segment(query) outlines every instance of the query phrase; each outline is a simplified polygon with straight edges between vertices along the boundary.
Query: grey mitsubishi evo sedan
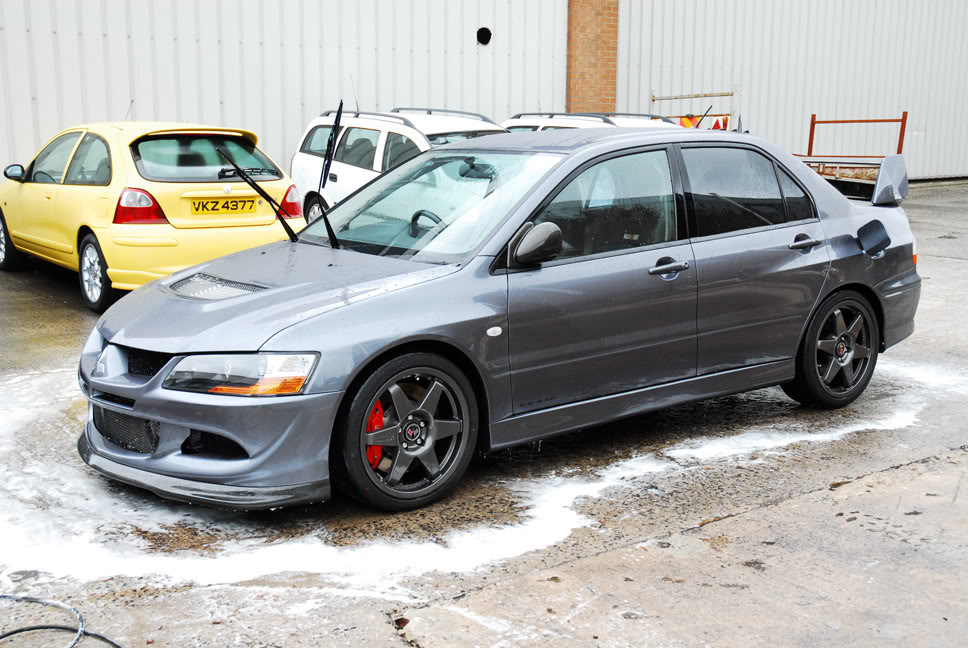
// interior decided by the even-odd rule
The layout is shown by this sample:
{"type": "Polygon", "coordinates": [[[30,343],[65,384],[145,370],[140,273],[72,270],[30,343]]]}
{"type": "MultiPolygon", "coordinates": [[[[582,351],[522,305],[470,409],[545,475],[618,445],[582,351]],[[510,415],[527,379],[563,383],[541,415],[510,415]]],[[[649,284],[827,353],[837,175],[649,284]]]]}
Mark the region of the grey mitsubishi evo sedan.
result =
{"type": "Polygon", "coordinates": [[[273,243],[190,268],[136,290],[109,309],[98,322],[80,357],[79,382],[90,403],[88,422],[77,444],[82,459],[99,472],[169,498],[235,509],[260,509],[328,499],[334,486],[372,507],[397,511],[425,505],[451,491],[477,450],[495,450],[685,402],[777,385],[800,403],[823,408],[842,407],[859,397],[872,377],[878,355],[911,334],[920,291],[914,238],[900,203],[908,191],[902,158],[885,159],[871,201],[852,201],[799,161],[769,142],[742,134],[676,129],[611,129],[504,134],[462,141],[422,153],[353,193],[326,215],[303,230],[295,241],[273,243]]]}

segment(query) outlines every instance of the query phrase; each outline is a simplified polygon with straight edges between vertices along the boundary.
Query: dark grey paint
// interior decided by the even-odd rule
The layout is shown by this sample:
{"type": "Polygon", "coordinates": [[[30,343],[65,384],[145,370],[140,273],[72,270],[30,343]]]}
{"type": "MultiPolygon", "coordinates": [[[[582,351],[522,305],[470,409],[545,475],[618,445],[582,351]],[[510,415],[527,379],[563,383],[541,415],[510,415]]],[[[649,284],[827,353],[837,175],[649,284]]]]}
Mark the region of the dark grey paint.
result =
{"type": "MultiPolygon", "coordinates": [[[[100,321],[80,361],[79,379],[95,400],[99,391],[135,399],[133,409],[103,405],[162,422],[162,445],[154,455],[138,456],[109,445],[89,421],[85,434],[94,455],[109,459],[96,467],[110,475],[114,464],[156,474],[149,487],[165,493],[162,476],[257,489],[300,488],[288,503],[316,498],[328,487],[328,442],[338,409],[355,379],[382,355],[415,345],[432,347],[463,361],[483,388],[484,446],[504,447],[678,403],[781,383],[794,377],[794,354],[813,309],[827,294],[848,286],[867,292],[882,320],[883,349],[911,334],[921,283],[912,261],[913,237],[902,209],[851,202],[797,160],[768,142],[740,134],[668,129],[617,129],[611,128],[488,136],[449,145],[454,150],[509,149],[558,152],[566,154],[463,266],[433,266],[296,243],[278,243],[219,259],[145,286],[119,301],[100,321]],[[569,261],[551,262],[532,269],[501,270],[508,242],[553,190],[582,164],[608,153],[648,146],[701,142],[733,143],[757,148],[784,166],[812,196],[819,219],[569,261]],[[125,374],[124,346],[178,354],[229,351],[315,351],[321,358],[303,396],[253,399],[162,390],[159,384],[176,359],[152,381],[125,374]],[[217,302],[193,301],[173,294],[167,286],[200,270],[213,275],[269,288],[255,294],[217,302]],[[230,461],[181,456],[177,449],[191,427],[232,437],[250,452],[250,460],[230,461]],[[879,259],[865,255],[856,240],[857,230],[875,217],[885,225],[893,244],[879,259]],[[92,378],[91,372],[104,344],[113,358],[106,377],[92,378]],[[650,269],[668,259],[690,263],[675,274],[650,274],[650,269]],[[798,251],[788,246],[806,236],[823,244],[798,251]]],[[[248,503],[225,498],[225,506],[252,508],[268,505],[255,497],[248,503]]]]}

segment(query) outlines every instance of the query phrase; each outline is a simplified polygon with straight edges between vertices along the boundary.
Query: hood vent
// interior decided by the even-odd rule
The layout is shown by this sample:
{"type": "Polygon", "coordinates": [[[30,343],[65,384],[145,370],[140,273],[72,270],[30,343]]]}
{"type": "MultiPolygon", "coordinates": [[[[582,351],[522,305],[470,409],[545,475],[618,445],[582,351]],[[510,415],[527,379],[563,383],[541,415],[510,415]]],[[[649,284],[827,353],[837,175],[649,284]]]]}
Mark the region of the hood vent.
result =
{"type": "Polygon", "coordinates": [[[202,273],[198,273],[170,285],[171,290],[181,296],[197,299],[210,300],[220,300],[254,293],[267,289],[262,286],[237,282],[202,273]]]}

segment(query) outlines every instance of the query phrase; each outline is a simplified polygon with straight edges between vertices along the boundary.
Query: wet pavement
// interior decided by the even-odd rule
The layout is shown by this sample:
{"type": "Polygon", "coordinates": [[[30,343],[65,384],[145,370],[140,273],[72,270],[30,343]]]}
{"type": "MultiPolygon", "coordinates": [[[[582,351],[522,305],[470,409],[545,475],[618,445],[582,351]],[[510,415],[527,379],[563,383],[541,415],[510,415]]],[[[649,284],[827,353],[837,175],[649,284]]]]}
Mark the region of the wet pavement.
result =
{"type": "MultiPolygon", "coordinates": [[[[184,646],[453,645],[526,645],[570,641],[578,645],[895,643],[960,645],[968,626],[965,560],[968,526],[960,481],[968,467],[968,343],[960,327],[968,316],[968,219],[968,183],[915,186],[905,207],[918,239],[919,267],[924,283],[915,336],[880,357],[874,379],[862,399],[842,411],[818,412],[799,407],[775,388],[673,408],[475,460],[454,496],[420,511],[395,515],[373,513],[344,500],[255,514],[227,513],[175,503],[99,477],[80,463],[74,446],[87,412],[75,379],[76,357],[95,319],[80,303],[76,275],[35,261],[21,273],[0,276],[0,591],[68,601],[83,612],[90,627],[128,645],[184,646]],[[929,510],[923,517],[887,505],[893,500],[929,510]],[[913,614],[919,623],[898,624],[913,614]]],[[[0,603],[0,630],[38,622],[48,612],[0,603]]],[[[24,646],[57,645],[48,634],[9,641],[24,646]]]]}

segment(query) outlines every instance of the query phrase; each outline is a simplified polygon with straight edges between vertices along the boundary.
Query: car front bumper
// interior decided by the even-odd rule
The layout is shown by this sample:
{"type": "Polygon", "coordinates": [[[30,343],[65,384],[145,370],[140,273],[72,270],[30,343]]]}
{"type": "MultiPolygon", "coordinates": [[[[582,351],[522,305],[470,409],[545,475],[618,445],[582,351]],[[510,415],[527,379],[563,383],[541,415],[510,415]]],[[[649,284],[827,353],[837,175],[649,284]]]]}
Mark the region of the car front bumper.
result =
{"type": "Polygon", "coordinates": [[[331,494],[329,479],[292,486],[276,487],[245,487],[221,485],[168,476],[163,474],[153,473],[119,463],[97,453],[89,441],[88,432],[84,431],[78,439],[78,452],[87,465],[110,478],[151,491],[162,497],[186,502],[236,510],[258,510],[329,499],[331,494]]]}
{"type": "Polygon", "coordinates": [[[91,377],[88,361],[82,360],[78,375],[80,387],[89,401],[87,423],[78,442],[78,453],[89,466],[112,478],[153,491],[163,497],[226,508],[244,510],[271,508],[327,499],[330,495],[329,455],[330,435],[343,392],[331,392],[282,397],[244,397],[174,391],[161,387],[166,374],[182,356],[173,356],[152,378],[128,374],[127,349],[108,344],[101,360],[107,367],[107,376],[91,377]],[[192,436],[202,435],[215,440],[210,450],[199,451],[190,445],[192,436]],[[144,447],[125,442],[128,434],[153,441],[144,447]]]}

